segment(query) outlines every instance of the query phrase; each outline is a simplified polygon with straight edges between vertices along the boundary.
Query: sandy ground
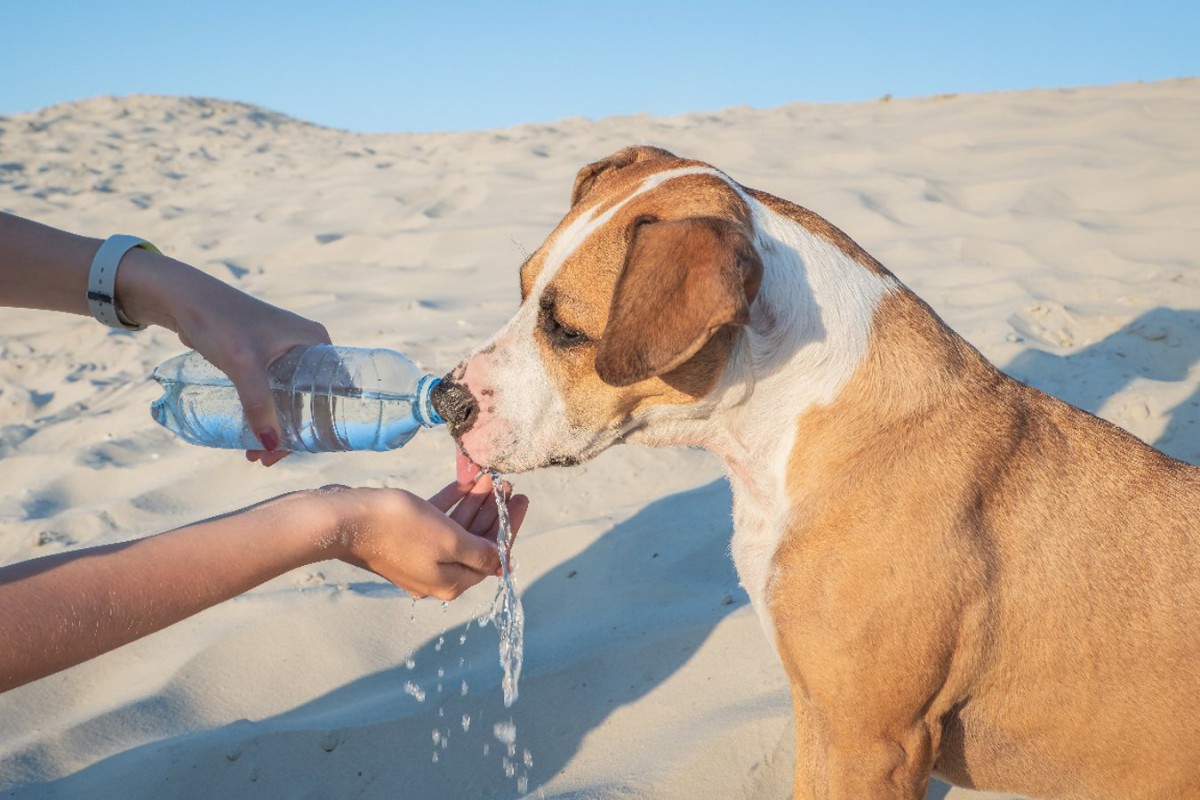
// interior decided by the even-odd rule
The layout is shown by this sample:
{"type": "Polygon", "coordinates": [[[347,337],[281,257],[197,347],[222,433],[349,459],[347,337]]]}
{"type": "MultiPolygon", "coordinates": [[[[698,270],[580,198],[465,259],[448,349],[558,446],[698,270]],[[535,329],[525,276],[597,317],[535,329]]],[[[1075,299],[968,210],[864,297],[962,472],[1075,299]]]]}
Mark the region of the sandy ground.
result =
{"type": "MultiPolygon", "coordinates": [[[[161,97],[102,98],[0,119],[0,208],[91,235],[131,232],[251,293],[324,322],[339,343],[405,350],[434,371],[445,371],[504,322],[517,304],[516,267],[563,215],[576,169],[629,143],[650,143],[714,163],[740,181],[806,205],[844,229],[934,306],[952,326],[1010,373],[1116,422],[1177,457],[1200,462],[1200,79],[1096,88],[698,113],[669,118],[574,119],[476,133],[367,135],[324,129],[253,107],[225,102],[161,97]]],[[[704,453],[624,447],[583,466],[521,475],[517,486],[535,499],[516,558],[526,617],[525,673],[515,707],[502,707],[495,630],[474,623],[494,592],[490,581],[453,604],[413,602],[371,575],[337,564],[294,572],[153,637],[0,697],[0,796],[27,798],[425,798],[504,797],[593,798],[787,797],[793,756],[787,685],[727,558],[730,496],[716,461],[704,453]],[[511,750],[500,735],[511,720],[517,731],[511,750]]],[[[166,331],[108,332],[89,319],[5,309],[0,319],[0,563],[152,533],[289,490],[335,482],[433,491],[450,477],[453,447],[443,433],[426,433],[396,453],[296,456],[267,471],[234,454],[188,447],[151,423],[152,367],[182,349],[166,331]]],[[[980,797],[937,784],[929,797],[980,797]]]]}

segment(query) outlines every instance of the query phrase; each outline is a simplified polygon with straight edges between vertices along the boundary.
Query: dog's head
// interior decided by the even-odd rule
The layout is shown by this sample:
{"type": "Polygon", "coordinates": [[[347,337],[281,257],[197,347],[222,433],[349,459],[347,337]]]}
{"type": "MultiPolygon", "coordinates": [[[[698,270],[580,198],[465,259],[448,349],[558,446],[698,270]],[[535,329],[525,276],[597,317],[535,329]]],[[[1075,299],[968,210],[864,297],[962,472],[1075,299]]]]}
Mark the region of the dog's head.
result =
{"type": "Polygon", "coordinates": [[[735,350],[739,327],[746,324],[761,280],[762,263],[754,245],[749,207],[739,187],[712,167],[654,148],[633,146],[582,169],[575,180],[568,215],[520,269],[521,307],[508,324],[441,383],[435,402],[463,451],[477,463],[506,472],[584,461],[635,431],[648,430],[694,411],[717,386],[735,350]]]}

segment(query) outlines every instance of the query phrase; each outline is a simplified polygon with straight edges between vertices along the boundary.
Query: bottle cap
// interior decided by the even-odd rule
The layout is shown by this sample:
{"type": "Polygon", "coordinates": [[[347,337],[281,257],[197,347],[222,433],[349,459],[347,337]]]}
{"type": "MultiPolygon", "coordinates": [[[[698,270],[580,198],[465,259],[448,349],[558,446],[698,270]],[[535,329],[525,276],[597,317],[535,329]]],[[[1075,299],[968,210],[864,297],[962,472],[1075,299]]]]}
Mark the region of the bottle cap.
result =
{"type": "Polygon", "coordinates": [[[430,395],[433,388],[440,383],[442,379],[429,375],[424,375],[418,384],[416,397],[413,406],[413,415],[422,426],[431,428],[444,423],[444,421],[432,404],[430,395]]]}

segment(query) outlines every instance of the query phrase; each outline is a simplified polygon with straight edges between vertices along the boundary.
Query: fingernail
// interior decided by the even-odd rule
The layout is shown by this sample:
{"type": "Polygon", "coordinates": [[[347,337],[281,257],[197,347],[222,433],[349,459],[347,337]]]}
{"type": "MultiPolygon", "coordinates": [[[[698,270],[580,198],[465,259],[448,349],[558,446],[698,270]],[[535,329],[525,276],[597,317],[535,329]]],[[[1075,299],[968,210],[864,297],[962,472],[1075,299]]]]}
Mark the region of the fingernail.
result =
{"type": "Polygon", "coordinates": [[[278,436],[274,430],[268,429],[257,433],[258,437],[265,450],[270,451],[275,451],[279,443],[278,436]]]}

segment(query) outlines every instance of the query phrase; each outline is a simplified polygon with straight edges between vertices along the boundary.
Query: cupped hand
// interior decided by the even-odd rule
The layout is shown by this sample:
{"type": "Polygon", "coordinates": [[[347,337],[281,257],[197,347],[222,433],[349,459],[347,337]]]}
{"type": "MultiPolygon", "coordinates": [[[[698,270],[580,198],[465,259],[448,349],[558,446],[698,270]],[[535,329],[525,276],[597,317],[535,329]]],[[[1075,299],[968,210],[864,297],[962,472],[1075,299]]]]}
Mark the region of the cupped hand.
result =
{"type": "MultiPolygon", "coordinates": [[[[460,452],[456,455],[456,480],[428,499],[430,503],[444,512],[466,530],[496,544],[499,532],[499,508],[494,500],[493,481],[491,475],[483,471],[466,456],[460,452]]],[[[523,495],[512,495],[512,485],[505,480],[502,484],[502,491],[508,512],[510,533],[508,544],[509,551],[528,510],[529,498],[523,495]]],[[[498,565],[495,574],[501,574],[498,565]]]]}
{"type": "MultiPolygon", "coordinates": [[[[331,487],[321,491],[335,504],[339,521],[335,557],[376,573],[416,597],[430,596],[450,601],[487,577],[500,574],[501,566],[496,543],[499,521],[490,475],[468,474],[461,461],[457,479],[426,501],[406,491],[395,489],[354,489],[331,487]]],[[[515,537],[528,511],[528,498],[518,494],[508,498],[509,520],[515,537]]],[[[511,486],[505,485],[506,494],[511,493],[511,486]]]]}

